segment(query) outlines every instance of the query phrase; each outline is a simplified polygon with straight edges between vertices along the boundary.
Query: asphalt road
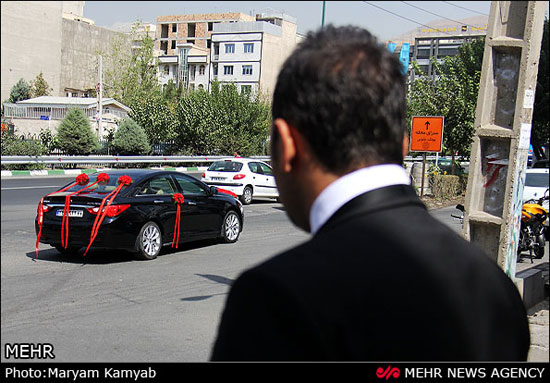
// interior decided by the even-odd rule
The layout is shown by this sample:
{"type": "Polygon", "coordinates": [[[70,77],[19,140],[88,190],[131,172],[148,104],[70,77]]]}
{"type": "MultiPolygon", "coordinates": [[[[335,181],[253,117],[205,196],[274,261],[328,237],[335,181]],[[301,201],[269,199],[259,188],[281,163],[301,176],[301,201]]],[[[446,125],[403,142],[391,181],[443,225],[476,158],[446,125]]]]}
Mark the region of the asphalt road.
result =
{"type": "MultiPolygon", "coordinates": [[[[129,254],[121,252],[90,251],[84,258],[80,255],[64,257],[47,245],[39,244],[39,257],[35,260],[35,245],[34,218],[40,197],[71,181],[75,177],[33,177],[1,179],[1,327],[2,361],[6,361],[4,353],[5,342],[52,343],[56,362],[202,362],[208,360],[225,300],[231,284],[243,270],[307,239],[308,235],[293,226],[288,219],[282,205],[271,200],[257,201],[245,208],[244,231],[236,244],[221,244],[209,241],[186,245],[176,251],[166,247],[157,259],[152,261],[137,261],[129,254]]],[[[432,211],[435,216],[460,232],[460,223],[449,216],[454,207],[432,211]]]]}

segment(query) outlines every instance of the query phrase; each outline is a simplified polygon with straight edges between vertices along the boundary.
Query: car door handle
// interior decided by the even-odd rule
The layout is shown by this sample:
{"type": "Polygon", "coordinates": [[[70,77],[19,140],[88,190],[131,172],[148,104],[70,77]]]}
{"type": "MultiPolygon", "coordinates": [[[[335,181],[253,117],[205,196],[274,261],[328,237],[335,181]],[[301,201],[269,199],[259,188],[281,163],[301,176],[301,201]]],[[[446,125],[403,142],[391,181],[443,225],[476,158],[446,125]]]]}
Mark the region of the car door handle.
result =
{"type": "Polygon", "coordinates": [[[156,204],[160,204],[166,202],[162,200],[154,200],[155,205],[156,204]]]}
{"type": "Polygon", "coordinates": [[[189,201],[185,202],[189,205],[190,205],[194,206],[198,204],[195,202],[189,201]]]}

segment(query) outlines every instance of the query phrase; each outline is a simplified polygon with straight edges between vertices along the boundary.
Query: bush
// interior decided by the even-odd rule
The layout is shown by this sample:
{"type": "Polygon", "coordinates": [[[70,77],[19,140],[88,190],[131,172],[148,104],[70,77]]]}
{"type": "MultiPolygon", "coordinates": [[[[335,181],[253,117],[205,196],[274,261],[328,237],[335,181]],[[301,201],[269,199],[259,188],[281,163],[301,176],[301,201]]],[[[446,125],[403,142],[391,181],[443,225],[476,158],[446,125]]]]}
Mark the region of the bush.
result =
{"type": "Polygon", "coordinates": [[[83,111],[79,108],[71,108],[59,126],[56,138],[56,147],[62,150],[64,154],[71,155],[88,155],[100,149],[99,142],[92,131],[90,123],[83,111]]]}
{"type": "Polygon", "coordinates": [[[151,150],[145,130],[133,120],[129,118],[123,120],[114,135],[112,145],[114,152],[120,155],[143,155],[148,154],[151,150]]]}
{"type": "MultiPolygon", "coordinates": [[[[4,131],[1,138],[1,156],[40,156],[47,153],[47,149],[39,142],[35,140],[26,140],[22,138],[18,138],[15,134],[4,131]]],[[[24,169],[29,170],[38,170],[46,168],[43,164],[22,164],[18,165],[2,165],[2,169],[9,170],[20,170],[24,169]]]]}
{"type": "Polygon", "coordinates": [[[450,199],[454,198],[462,193],[462,188],[459,176],[450,175],[446,175],[430,174],[429,179],[429,183],[434,197],[441,200],[450,199]]]}

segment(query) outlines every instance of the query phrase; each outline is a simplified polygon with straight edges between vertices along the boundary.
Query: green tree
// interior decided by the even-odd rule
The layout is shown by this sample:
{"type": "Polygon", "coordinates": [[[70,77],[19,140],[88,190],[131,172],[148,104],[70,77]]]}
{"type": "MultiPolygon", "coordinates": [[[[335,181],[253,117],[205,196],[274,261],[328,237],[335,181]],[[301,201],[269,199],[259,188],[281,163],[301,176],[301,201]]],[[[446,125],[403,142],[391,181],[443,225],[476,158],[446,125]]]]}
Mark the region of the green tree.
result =
{"type": "Polygon", "coordinates": [[[32,82],[31,80],[30,87],[30,93],[31,97],[48,96],[51,94],[52,89],[46,81],[43,76],[42,70],[32,82]]]}
{"type": "Polygon", "coordinates": [[[221,85],[213,81],[210,94],[204,90],[199,90],[186,93],[180,101],[176,109],[176,117],[178,121],[177,141],[179,146],[192,154],[215,154],[219,155],[230,154],[236,151],[245,156],[264,154],[264,149],[268,134],[271,120],[269,105],[261,100],[260,97],[247,94],[240,94],[234,84],[227,84],[221,85]]]}
{"type": "Polygon", "coordinates": [[[159,96],[152,96],[135,102],[129,115],[134,121],[144,129],[148,138],[150,144],[154,145],[174,140],[176,137],[176,129],[178,122],[175,117],[174,111],[169,106],[168,101],[159,96]]]}
{"type": "Polygon", "coordinates": [[[29,84],[22,78],[11,88],[10,95],[8,102],[12,103],[16,103],[16,102],[28,99],[31,97],[29,84]]]}
{"type": "MultiPolygon", "coordinates": [[[[445,57],[441,64],[432,58],[432,64],[438,77],[434,79],[423,77],[416,80],[412,85],[408,97],[407,114],[409,118],[416,115],[420,116],[441,115],[445,117],[444,136],[444,154],[452,156],[452,161],[454,165],[456,153],[461,156],[468,156],[470,152],[472,139],[474,132],[474,123],[484,49],[484,39],[479,39],[469,43],[464,44],[460,47],[458,55],[451,57],[445,57]]],[[[414,62],[415,71],[420,72],[418,65],[414,62]]],[[[454,174],[454,166],[451,170],[454,174]]]]}
{"type": "Polygon", "coordinates": [[[149,153],[151,149],[144,129],[133,120],[129,118],[122,121],[114,135],[114,139],[112,143],[113,150],[120,155],[144,155],[149,153]]]}
{"type": "Polygon", "coordinates": [[[58,128],[58,132],[56,138],[56,146],[68,155],[88,155],[95,151],[99,150],[100,146],[98,141],[92,130],[89,120],[80,108],[70,108],[66,116],[61,122],[58,128]]]}
{"type": "Polygon", "coordinates": [[[114,39],[108,52],[103,54],[105,58],[104,92],[106,97],[112,97],[133,108],[135,104],[148,97],[162,94],[161,88],[158,83],[157,74],[158,58],[154,55],[154,41],[147,33],[143,32],[143,24],[139,21],[132,26],[130,37],[121,35],[114,39]]]}
{"type": "MultiPolygon", "coordinates": [[[[550,61],[549,21],[548,17],[545,21],[538,70],[536,91],[532,122],[531,143],[533,146],[535,156],[539,159],[543,157],[542,146],[550,144],[549,140],[550,122],[550,78],[549,71],[550,61]]],[[[549,147],[546,151],[550,151],[549,147]]]]}

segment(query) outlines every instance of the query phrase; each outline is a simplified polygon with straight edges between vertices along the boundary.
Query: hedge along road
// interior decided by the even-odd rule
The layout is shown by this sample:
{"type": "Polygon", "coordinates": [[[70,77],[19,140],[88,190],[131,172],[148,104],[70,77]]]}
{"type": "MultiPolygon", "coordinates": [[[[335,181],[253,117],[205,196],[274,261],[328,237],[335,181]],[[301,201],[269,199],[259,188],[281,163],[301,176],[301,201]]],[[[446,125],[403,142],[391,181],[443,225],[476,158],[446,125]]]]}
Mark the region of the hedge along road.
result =
{"type": "MultiPolygon", "coordinates": [[[[209,241],[186,245],[176,251],[167,246],[155,261],[136,261],[129,253],[110,251],[91,251],[84,257],[78,255],[64,258],[53,248],[40,243],[39,259],[35,261],[35,240],[34,221],[40,197],[75,179],[71,177],[18,177],[2,178],[1,221],[1,304],[2,308],[1,347],[5,349],[5,343],[51,343],[54,348],[55,362],[199,362],[208,360],[227,293],[232,282],[243,270],[307,239],[307,234],[295,228],[288,219],[281,204],[266,199],[246,206],[244,231],[236,244],[221,244],[209,241]]],[[[8,361],[2,352],[2,361],[8,361]]]]}

